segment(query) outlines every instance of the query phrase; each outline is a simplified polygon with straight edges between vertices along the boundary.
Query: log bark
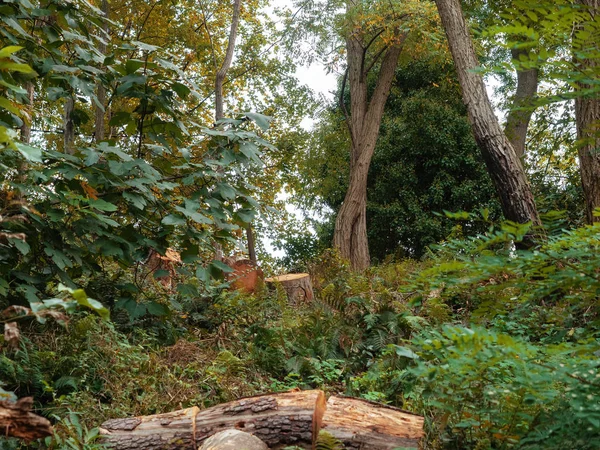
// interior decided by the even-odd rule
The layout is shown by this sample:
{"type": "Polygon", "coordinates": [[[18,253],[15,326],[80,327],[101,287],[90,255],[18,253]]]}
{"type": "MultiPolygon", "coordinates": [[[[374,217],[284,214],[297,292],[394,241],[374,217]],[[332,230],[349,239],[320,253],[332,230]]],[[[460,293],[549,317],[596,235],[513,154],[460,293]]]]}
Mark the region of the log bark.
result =
{"type": "MultiPolygon", "coordinates": [[[[600,207],[600,100],[597,94],[591,95],[583,93],[577,97],[575,103],[577,134],[579,145],[578,151],[580,171],[584,195],[586,219],[589,224],[600,221],[600,217],[594,217],[594,209],[600,207]]],[[[600,64],[599,59],[585,58],[576,61],[582,73],[596,73],[600,64]]],[[[591,23],[600,12],[600,0],[579,0],[579,4],[586,8],[591,23]]],[[[586,48],[596,48],[597,42],[586,42],[586,48]]],[[[592,89],[590,85],[580,83],[579,90],[592,89]]]]}
{"type": "Polygon", "coordinates": [[[322,430],[327,432],[340,441],[346,449],[377,450],[389,450],[400,447],[409,448],[418,448],[419,441],[423,436],[423,417],[390,407],[360,399],[332,396],[328,400],[325,414],[323,418],[323,426],[322,430]]]}
{"type": "Polygon", "coordinates": [[[307,301],[311,301],[314,297],[314,294],[309,273],[299,273],[297,274],[287,274],[265,279],[265,282],[273,285],[280,284],[285,289],[288,299],[291,304],[300,304],[307,301]]]}
{"type": "Polygon", "coordinates": [[[475,139],[482,153],[483,157],[500,199],[504,216],[509,220],[519,223],[531,222],[535,225],[541,224],[532,192],[525,173],[513,147],[502,130],[489,100],[482,77],[476,70],[479,66],[471,37],[464,18],[459,0],[435,0],[446,33],[462,90],[463,100],[466,106],[475,139]]]}
{"type": "Polygon", "coordinates": [[[272,449],[278,449],[291,445],[296,445],[306,449],[311,448],[320,428],[325,408],[325,397],[322,391],[314,390],[271,394],[252,397],[201,410],[196,407],[170,413],[135,418],[110,420],[102,424],[100,431],[104,442],[111,448],[122,450],[131,450],[135,449],[156,450],[198,449],[207,438],[226,429],[237,429],[254,435],[263,441],[272,449]]]}
{"type": "Polygon", "coordinates": [[[31,441],[53,435],[53,431],[50,422],[46,419],[30,412],[34,400],[30,397],[20,399],[16,402],[0,402],[0,432],[2,436],[19,438],[27,441],[31,441]]]}

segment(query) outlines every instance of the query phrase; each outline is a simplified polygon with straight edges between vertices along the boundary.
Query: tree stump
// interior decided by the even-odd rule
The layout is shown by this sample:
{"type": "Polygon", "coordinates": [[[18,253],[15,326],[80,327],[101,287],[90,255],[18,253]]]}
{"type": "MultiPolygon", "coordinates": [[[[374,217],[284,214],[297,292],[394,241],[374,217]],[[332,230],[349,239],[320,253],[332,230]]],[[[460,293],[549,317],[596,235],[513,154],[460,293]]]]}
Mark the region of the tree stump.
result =
{"type": "Polygon", "coordinates": [[[406,412],[399,409],[360,399],[332,396],[328,400],[322,426],[322,430],[327,432],[340,441],[348,449],[375,450],[389,450],[400,447],[417,449],[419,441],[423,436],[423,417],[406,412]]]}
{"type": "Polygon", "coordinates": [[[233,272],[227,274],[226,279],[231,282],[231,288],[235,290],[241,290],[250,293],[256,292],[264,277],[262,269],[249,259],[235,260],[226,259],[225,263],[233,269],[233,272]]]}
{"type": "Polygon", "coordinates": [[[254,435],[273,449],[279,449],[291,445],[296,445],[308,449],[313,448],[313,443],[320,428],[325,406],[325,397],[323,391],[314,390],[269,394],[247,398],[202,410],[196,407],[170,413],[124,419],[110,420],[101,425],[100,430],[104,442],[111,448],[122,450],[131,450],[136,449],[155,450],[198,449],[208,437],[225,430],[234,428],[254,435]]]}
{"type": "Polygon", "coordinates": [[[299,304],[303,302],[311,301],[314,297],[312,285],[309,273],[298,273],[296,274],[286,274],[265,279],[265,282],[272,285],[281,284],[285,290],[289,301],[292,304],[299,304]]]}

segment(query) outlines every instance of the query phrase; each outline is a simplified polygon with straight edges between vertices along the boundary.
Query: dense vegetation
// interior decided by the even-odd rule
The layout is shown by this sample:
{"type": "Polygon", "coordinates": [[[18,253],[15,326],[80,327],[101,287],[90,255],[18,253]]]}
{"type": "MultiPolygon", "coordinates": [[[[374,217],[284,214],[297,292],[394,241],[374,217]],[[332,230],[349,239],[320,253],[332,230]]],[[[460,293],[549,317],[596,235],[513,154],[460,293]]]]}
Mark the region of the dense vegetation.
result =
{"type": "MultiPolygon", "coordinates": [[[[400,2],[296,2],[297,10],[267,8],[267,1],[218,2],[63,1],[14,0],[0,5],[0,318],[6,329],[0,351],[0,399],[8,401],[32,395],[36,413],[52,419],[55,435],[33,444],[0,437],[0,448],[98,449],[98,425],[105,419],[164,412],[195,405],[204,407],[252,394],[296,388],[316,388],[387,403],[425,416],[424,449],[596,449],[600,447],[600,225],[594,186],[600,186],[600,166],[596,166],[600,112],[597,38],[600,18],[587,2],[464,2],[484,67],[468,73],[496,73],[499,94],[517,91],[498,106],[527,130],[518,168],[535,198],[534,215],[521,223],[508,221],[504,194],[478,136],[472,134],[473,110],[459,101],[465,74],[457,76],[433,2],[400,2]],[[316,294],[313,302],[291,305],[282,289],[270,290],[261,283],[254,294],[230,289],[226,274],[232,271],[218,254],[235,255],[252,246],[243,236],[258,235],[259,257],[266,273],[297,269],[309,271],[316,294]],[[307,132],[299,123],[317,109],[315,96],[294,77],[295,66],[318,56],[340,72],[337,99],[319,110],[313,131],[307,132]],[[368,249],[358,262],[378,262],[363,270],[345,250],[339,224],[352,215],[368,249]],[[233,45],[236,56],[222,87],[229,112],[213,121],[215,81],[233,45]],[[344,211],[369,146],[363,210],[344,211]],[[379,107],[375,139],[352,118],[379,107]],[[153,270],[148,261],[175,250],[174,270],[153,270]],[[283,258],[270,257],[261,242],[266,235],[287,252],[283,258]],[[536,76],[535,93],[520,99],[523,73],[536,76]],[[305,221],[285,215],[283,198],[307,214],[305,221]],[[229,41],[235,10],[240,13],[238,40],[229,41]],[[366,98],[376,91],[387,99],[380,105],[366,98]],[[346,71],[360,66],[361,77],[346,71]],[[352,45],[364,43],[362,56],[352,45]]],[[[518,140],[506,130],[507,148],[518,153],[518,140]]]]}

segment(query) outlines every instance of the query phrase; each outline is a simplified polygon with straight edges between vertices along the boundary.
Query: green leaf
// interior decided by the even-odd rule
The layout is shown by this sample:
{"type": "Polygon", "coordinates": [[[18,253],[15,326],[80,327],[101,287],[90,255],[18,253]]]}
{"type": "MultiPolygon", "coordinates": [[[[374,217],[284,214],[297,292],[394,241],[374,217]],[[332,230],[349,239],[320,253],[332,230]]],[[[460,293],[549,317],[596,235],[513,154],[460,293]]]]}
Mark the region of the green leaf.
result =
{"type": "Polygon", "coordinates": [[[187,223],[186,219],[180,216],[172,214],[168,215],[162,219],[161,223],[164,225],[170,225],[175,226],[180,225],[184,225],[187,223]]]}
{"type": "Polygon", "coordinates": [[[126,72],[127,74],[131,74],[137,71],[140,67],[144,66],[144,61],[135,59],[131,59],[126,62],[126,72]]]}
{"type": "Polygon", "coordinates": [[[110,316],[108,309],[103,306],[100,302],[94,299],[88,297],[83,289],[72,289],[67,287],[62,284],[59,284],[58,289],[59,292],[68,292],[75,300],[79,305],[84,306],[92,310],[98,314],[104,320],[109,320],[110,316]]]}
{"type": "Polygon", "coordinates": [[[187,297],[196,297],[199,295],[197,290],[195,286],[188,284],[179,283],[177,287],[177,291],[181,294],[187,297]]]}
{"type": "Polygon", "coordinates": [[[212,260],[214,261],[211,261],[210,265],[218,269],[223,272],[228,273],[230,273],[234,271],[231,267],[226,264],[222,262],[217,260],[212,260]]]}
{"type": "Polygon", "coordinates": [[[5,58],[22,49],[24,47],[18,46],[8,46],[1,49],[0,50],[0,58],[5,58]]]}
{"type": "Polygon", "coordinates": [[[30,251],[31,250],[29,245],[25,240],[21,239],[9,238],[8,241],[12,244],[19,250],[22,255],[27,255],[30,251]]]}
{"type": "Polygon", "coordinates": [[[42,157],[42,153],[41,149],[34,147],[18,142],[16,142],[16,146],[18,150],[27,160],[40,163],[43,162],[42,157]]]}
{"type": "Polygon", "coordinates": [[[90,206],[101,211],[103,211],[112,212],[117,211],[118,207],[115,205],[104,200],[100,199],[90,199],[89,202],[90,206]]]}
{"type": "Polygon", "coordinates": [[[160,317],[163,316],[168,316],[170,312],[169,308],[167,306],[157,302],[153,301],[147,303],[146,307],[149,314],[160,317]]]}
{"type": "Polygon", "coordinates": [[[395,345],[394,347],[395,351],[398,356],[405,357],[411,359],[420,359],[420,357],[410,349],[405,347],[395,345]]]}
{"type": "Polygon", "coordinates": [[[252,112],[247,112],[243,114],[250,119],[258,125],[263,131],[267,131],[269,127],[272,120],[272,118],[264,115],[252,112]]]}

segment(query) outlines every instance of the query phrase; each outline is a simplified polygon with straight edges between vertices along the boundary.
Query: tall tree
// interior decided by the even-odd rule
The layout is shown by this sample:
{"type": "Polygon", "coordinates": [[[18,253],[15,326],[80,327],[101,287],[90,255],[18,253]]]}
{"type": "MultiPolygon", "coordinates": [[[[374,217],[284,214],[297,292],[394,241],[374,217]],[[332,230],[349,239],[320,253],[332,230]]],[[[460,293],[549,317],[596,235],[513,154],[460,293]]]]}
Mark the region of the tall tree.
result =
{"type": "MultiPolygon", "coordinates": [[[[589,82],[583,81],[579,83],[579,88],[583,93],[577,96],[575,102],[577,133],[580,144],[578,149],[579,157],[579,163],[584,194],[586,218],[588,223],[600,221],[600,217],[594,217],[594,209],[600,207],[600,100],[597,92],[585,93],[592,87],[589,82]]],[[[582,49],[576,49],[591,56],[582,58],[576,58],[576,63],[586,79],[593,79],[597,77],[600,66],[598,59],[592,56],[597,50],[597,41],[590,39],[582,41],[582,49]]],[[[585,9],[586,21],[593,24],[600,15],[600,0],[578,0],[579,4],[585,9]]]]}
{"type": "Polygon", "coordinates": [[[463,100],[466,106],[473,132],[499,196],[505,218],[518,223],[525,223],[530,221],[535,225],[541,224],[532,192],[523,168],[512,145],[501,128],[490,103],[482,76],[476,70],[479,65],[471,37],[468,30],[459,0],[435,0],[446,33],[462,90],[463,100]]]}
{"type": "Polygon", "coordinates": [[[405,35],[385,49],[375,88],[369,99],[368,93],[367,76],[371,67],[365,57],[372,42],[365,42],[364,37],[357,34],[348,36],[346,43],[347,57],[347,71],[350,90],[350,115],[346,117],[351,138],[350,161],[350,182],[343,204],[336,219],[334,238],[334,246],[339,249],[342,256],[349,259],[354,270],[365,270],[370,263],[366,223],[367,186],[367,177],[378,135],[385,104],[389,95],[405,35]]]}
{"type": "Polygon", "coordinates": [[[367,188],[367,176],[377,140],[386,102],[391,90],[396,68],[406,40],[412,32],[415,38],[420,27],[428,25],[428,4],[421,2],[376,2],[372,4],[358,3],[348,0],[346,4],[346,26],[344,32],[347,68],[343,79],[340,100],[340,105],[344,113],[351,140],[349,186],[336,219],[334,235],[334,246],[339,250],[342,257],[349,259],[354,270],[365,270],[370,264],[366,222],[367,188]],[[346,83],[349,87],[350,107],[348,112],[344,98],[346,83]],[[369,79],[374,87],[369,90],[369,79]],[[427,19],[420,23],[422,17],[427,19]]]}

